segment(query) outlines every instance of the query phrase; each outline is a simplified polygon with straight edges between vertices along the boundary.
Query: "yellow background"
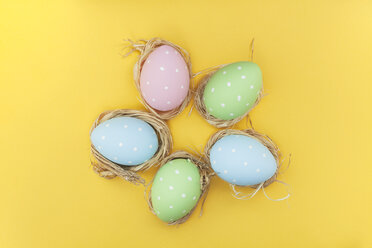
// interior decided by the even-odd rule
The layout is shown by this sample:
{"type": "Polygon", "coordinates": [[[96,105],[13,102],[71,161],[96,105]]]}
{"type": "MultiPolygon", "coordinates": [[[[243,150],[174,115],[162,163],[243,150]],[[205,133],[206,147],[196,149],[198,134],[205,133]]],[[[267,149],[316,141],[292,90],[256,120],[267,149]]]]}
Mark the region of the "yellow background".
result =
{"type": "MultiPolygon", "coordinates": [[[[113,1],[10,1],[0,1],[0,104],[2,112],[0,119],[0,147],[1,157],[0,186],[0,248],[89,247],[283,247],[371,247],[371,191],[372,63],[372,1],[199,1],[113,1]],[[233,198],[227,184],[216,177],[212,182],[202,217],[198,218],[199,208],[186,223],[179,226],[167,226],[149,212],[143,196],[143,187],[132,185],[120,179],[106,180],[99,177],[92,171],[89,162],[89,130],[93,121],[104,110],[120,108],[143,109],[133,82],[132,73],[137,54],[124,59],[120,56],[124,38],[148,38],[159,36],[182,46],[191,53],[194,72],[215,65],[249,59],[249,42],[254,37],[256,41],[254,61],[262,68],[266,95],[251,114],[256,130],[266,133],[276,141],[286,158],[293,153],[292,165],[280,178],[291,185],[293,196],[286,202],[270,202],[261,192],[252,200],[240,201],[233,198]]],[[[169,122],[175,142],[174,149],[183,149],[189,146],[201,150],[209,136],[217,130],[206,123],[194,110],[188,118],[189,107],[180,116],[169,122]]],[[[279,197],[286,193],[280,183],[268,187],[267,192],[274,197],[279,197]]],[[[153,169],[143,174],[146,179],[151,179],[157,170],[153,169]]],[[[238,127],[246,127],[243,121],[238,127]]]]}

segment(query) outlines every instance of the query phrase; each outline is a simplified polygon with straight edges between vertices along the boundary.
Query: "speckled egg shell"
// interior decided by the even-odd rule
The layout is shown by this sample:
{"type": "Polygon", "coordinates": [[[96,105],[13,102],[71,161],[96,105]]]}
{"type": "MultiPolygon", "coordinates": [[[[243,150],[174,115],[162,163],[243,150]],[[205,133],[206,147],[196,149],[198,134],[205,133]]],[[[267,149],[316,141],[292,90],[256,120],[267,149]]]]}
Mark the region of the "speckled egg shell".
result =
{"type": "Polygon", "coordinates": [[[190,79],[189,70],[185,61],[181,54],[173,47],[166,45],[162,45],[154,50],[147,58],[143,65],[140,77],[140,87],[142,95],[147,104],[153,108],[160,111],[168,111],[176,108],[182,104],[188,94],[190,79]]]}
{"type": "Polygon", "coordinates": [[[152,158],[157,151],[158,147],[158,138],[152,126],[142,120],[131,117],[116,117],[101,123],[93,130],[90,137],[93,145],[104,157],[118,164],[129,166],[133,166],[141,164],[152,158]]]}
{"type": "Polygon", "coordinates": [[[151,191],[151,199],[153,208],[157,216],[162,220],[166,222],[170,222],[175,221],[185,216],[194,208],[198,201],[201,194],[200,178],[200,174],[197,166],[187,159],[174,159],[162,166],[157,173],[154,179],[151,191]]]}
{"type": "Polygon", "coordinates": [[[218,140],[212,147],[210,151],[210,162],[213,169],[219,177],[228,182],[235,185],[246,186],[259,184],[267,180],[273,176],[277,169],[277,164],[274,157],[267,147],[254,138],[248,137],[244,135],[228,135],[218,140]]]}
{"type": "Polygon", "coordinates": [[[262,88],[262,74],[258,65],[252,62],[238,62],[227,65],[215,72],[206,84],[203,95],[204,104],[208,113],[216,118],[224,120],[229,120],[234,119],[243,115],[249,111],[252,108],[256,101],[262,88]]]}

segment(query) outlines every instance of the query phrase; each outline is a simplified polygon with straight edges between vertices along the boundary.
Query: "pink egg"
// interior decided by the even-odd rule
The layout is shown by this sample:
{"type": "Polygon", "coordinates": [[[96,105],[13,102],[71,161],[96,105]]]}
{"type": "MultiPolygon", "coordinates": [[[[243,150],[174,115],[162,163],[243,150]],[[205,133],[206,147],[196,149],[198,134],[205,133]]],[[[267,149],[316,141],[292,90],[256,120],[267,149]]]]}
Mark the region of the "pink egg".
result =
{"type": "Polygon", "coordinates": [[[162,45],[154,50],[148,57],[143,65],[140,77],[140,86],[142,95],[147,104],[156,110],[165,111],[174,109],[181,105],[188,93],[190,80],[188,67],[182,55],[173,47],[166,45],[162,45]]]}

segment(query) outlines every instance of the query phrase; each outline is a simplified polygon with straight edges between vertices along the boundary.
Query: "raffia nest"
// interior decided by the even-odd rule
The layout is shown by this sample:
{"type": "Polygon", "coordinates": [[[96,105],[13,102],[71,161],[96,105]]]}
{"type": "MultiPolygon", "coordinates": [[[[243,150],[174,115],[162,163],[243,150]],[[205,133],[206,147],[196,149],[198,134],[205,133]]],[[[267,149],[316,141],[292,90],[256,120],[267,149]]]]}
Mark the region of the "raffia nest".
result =
{"type": "Polygon", "coordinates": [[[171,133],[166,123],[150,113],[136,110],[121,109],[119,110],[107,111],[100,114],[93,124],[89,134],[101,123],[107,120],[117,117],[132,117],[140,119],[151,125],[154,129],[158,137],[159,147],[154,156],[146,162],[136,166],[126,166],[115,163],[101,155],[91,142],[91,155],[92,153],[91,164],[95,172],[102,177],[107,179],[111,179],[118,176],[134,184],[145,184],[145,180],[137,174],[137,172],[146,170],[168,155],[172,148],[172,138],[171,133]]]}
{"type": "MultiPolygon", "coordinates": [[[[244,135],[253,138],[257,140],[265,146],[267,147],[274,157],[276,161],[277,167],[276,173],[270,178],[261,184],[246,186],[257,190],[255,192],[247,195],[243,195],[243,193],[236,191],[234,184],[229,184],[234,192],[234,197],[241,199],[249,198],[253,197],[260,188],[263,189],[271,184],[276,181],[283,184],[288,185],[283,182],[279,181],[276,179],[280,169],[281,165],[281,154],[279,149],[277,145],[273,142],[269,136],[259,133],[252,129],[241,130],[229,129],[224,129],[213,134],[207,143],[204,150],[204,154],[208,162],[209,167],[210,165],[210,151],[214,144],[220,139],[226,136],[231,135],[244,135]]],[[[274,199],[274,201],[286,199],[290,196],[289,191],[287,196],[281,199],[274,199]]],[[[268,199],[273,200],[267,196],[264,190],[265,195],[268,199]]]]}
{"type": "Polygon", "coordinates": [[[227,65],[227,64],[223,65],[220,65],[207,70],[206,69],[207,73],[202,72],[197,74],[205,74],[201,79],[196,90],[194,99],[194,103],[195,107],[202,117],[210,124],[218,128],[223,128],[232,126],[247,116],[252,109],[259,103],[263,95],[263,86],[257,98],[257,99],[250,109],[243,115],[233,119],[229,120],[223,120],[210,115],[206,109],[203,99],[204,91],[207,84],[209,80],[217,70],[227,65]]]}
{"type": "Polygon", "coordinates": [[[190,57],[187,51],[181,47],[170,42],[159,38],[153,38],[149,40],[143,40],[143,39],[135,41],[129,40],[131,39],[125,40],[131,44],[124,49],[131,49],[127,53],[122,56],[126,57],[135,51],[139,51],[140,55],[134,67],[134,79],[137,89],[140,93],[140,100],[147,109],[159,118],[166,120],[171,119],[181,113],[185,108],[191,100],[192,90],[192,69],[190,57]],[[153,108],[146,102],[142,95],[140,87],[140,76],[142,69],[143,65],[150,54],[158,47],[163,45],[167,45],[172,47],[178,51],[183,57],[187,65],[189,72],[190,84],[188,93],[181,105],[174,109],[167,111],[160,111],[153,108]]]}
{"type": "MultiPolygon", "coordinates": [[[[189,213],[183,217],[177,220],[167,223],[170,225],[182,224],[189,218],[196,208],[199,202],[202,200],[202,204],[201,208],[202,210],[209,188],[210,184],[210,180],[214,173],[203,156],[197,157],[185,151],[176,151],[167,157],[163,159],[160,163],[160,167],[164,165],[168,162],[175,159],[190,159],[192,163],[194,163],[197,167],[199,169],[200,177],[201,194],[199,199],[197,203],[193,209],[189,213]]],[[[156,215],[152,205],[151,192],[151,188],[148,193],[146,189],[145,194],[150,211],[156,215]]],[[[147,187],[151,186],[149,184],[147,187]]]]}

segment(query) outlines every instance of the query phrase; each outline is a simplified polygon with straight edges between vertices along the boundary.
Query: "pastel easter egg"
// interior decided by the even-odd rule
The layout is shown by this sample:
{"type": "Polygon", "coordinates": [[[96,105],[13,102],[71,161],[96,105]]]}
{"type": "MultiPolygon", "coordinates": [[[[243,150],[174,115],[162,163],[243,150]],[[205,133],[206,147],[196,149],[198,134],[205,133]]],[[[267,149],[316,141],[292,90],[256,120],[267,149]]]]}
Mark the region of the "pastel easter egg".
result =
{"type": "Polygon", "coordinates": [[[218,140],[212,147],[210,151],[210,162],[213,169],[220,178],[232,184],[243,186],[254,185],[259,184],[267,180],[273,176],[277,169],[277,164],[275,158],[266,146],[254,138],[243,135],[228,135],[218,140]]]}
{"type": "Polygon", "coordinates": [[[256,101],[262,88],[262,74],[260,69],[256,63],[244,61],[242,62],[232,63],[216,71],[208,81],[204,90],[203,98],[205,107],[208,113],[216,118],[224,120],[229,120],[234,119],[243,115],[249,111],[252,108],[256,101]]]}
{"type": "Polygon", "coordinates": [[[140,77],[140,87],[142,95],[147,104],[153,108],[160,111],[168,111],[176,108],[182,104],[188,93],[190,80],[189,69],[182,55],[173,47],[166,45],[162,45],[154,50],[147,58],[143,65],[140,77]]]}
{"type": "Polygon", "coordinates": [[[131,117],[116,117],[100,123],[92,132],[90,137],[93,145],[104,157],[120,165],[133,166],[141,164],[152,158],[158,149],[158,138],[152,126],[142,120],[131,117]]]}
{"type": "Polygon", "coordinates": [[[151,191],[151,199],[153,208],[157,216],[162,220],[166,222],[171,222],[179,219],[185,216],[194,208],[198,201],[201,194],[200,178],[200,174],[197,166],[187,159],[174,159],[162,166],[157,173],[154,179],[151,191]]]}

